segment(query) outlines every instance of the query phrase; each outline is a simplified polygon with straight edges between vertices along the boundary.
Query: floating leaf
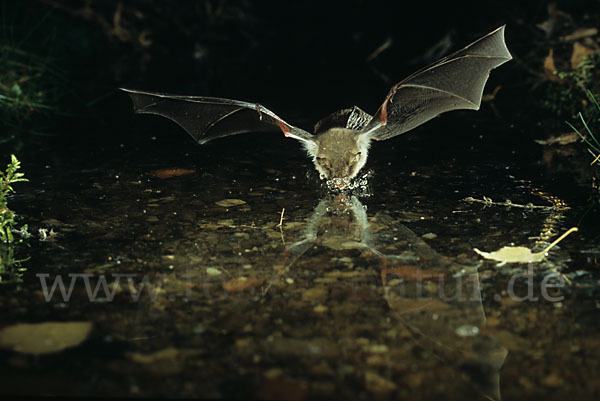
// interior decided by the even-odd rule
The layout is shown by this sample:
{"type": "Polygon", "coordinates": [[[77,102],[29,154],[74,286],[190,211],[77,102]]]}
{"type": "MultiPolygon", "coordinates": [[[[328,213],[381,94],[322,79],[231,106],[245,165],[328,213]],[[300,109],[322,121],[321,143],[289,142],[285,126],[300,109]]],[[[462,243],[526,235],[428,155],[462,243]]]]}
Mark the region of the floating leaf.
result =
{"type": "Polygon", "coordinates": [[[86,339],[91,331],[92,323],[88,322],[44,322],[46,323],[28,324],[19,324],[3,328],[0,332],[0,347],[27,354],[38,355],[53,353],[78,345],[86,339]]]}
{"type": "Polygon", "coordinates": [[[532,263],[541,262],[544,258],[549,250],[561,241],[567,236],[573,232],[578,231],[578,227],[573,227],[563,234],[546,248],[540,252],[533,253],[529,248],[520,246],[518,247],[512,247],[506,246],[494,252],[489,253],[481,251],[474,247],[474,251],[486,259],[494,260],[505,263],[532,263]]]}

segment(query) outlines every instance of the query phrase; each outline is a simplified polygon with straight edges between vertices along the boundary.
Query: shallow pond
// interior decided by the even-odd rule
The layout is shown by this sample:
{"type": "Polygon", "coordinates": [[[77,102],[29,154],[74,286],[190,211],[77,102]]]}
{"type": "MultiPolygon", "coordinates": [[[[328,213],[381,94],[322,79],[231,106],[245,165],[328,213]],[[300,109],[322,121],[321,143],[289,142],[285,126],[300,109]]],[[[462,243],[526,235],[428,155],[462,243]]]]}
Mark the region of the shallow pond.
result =
{"type": "Polygon", "coordinates": [[[64,344],[81,326],[30,326],[14,338],[2,332],[1,393],[10,394],[100,395],[283,399],[343,398],[348,399],[590,399],[600,394],[598,215],[589,211],[589,180],[561,172],[537,144],[524,144],[517,130],[481,120],[472,113],[456,113],[385,144],[374,144],[366,170],[372,170],[366,187],[357,194],[330,194],[321,184],[311,164],[294,141],[267,134],[226,139],[200,147],[173,124],[150,117],[133,118],[118,140],[83,140],[23,152],[23,164],[30,183],[19,185],[10,206],[23,215],[35,234],[14,256],[25,259],[22,272],[4,272],[0,296],[4,329],[23,323],[90,322],[70,347],[64,344]],[[484,259],[472,250],[494,251],[504,246],[524,245],[538,252],[573,225],[581,229],[556,246],[541,263],[501,263],[484,259]],[[37,236],[37,229],[45,229],[44,242],[37,236]]]}

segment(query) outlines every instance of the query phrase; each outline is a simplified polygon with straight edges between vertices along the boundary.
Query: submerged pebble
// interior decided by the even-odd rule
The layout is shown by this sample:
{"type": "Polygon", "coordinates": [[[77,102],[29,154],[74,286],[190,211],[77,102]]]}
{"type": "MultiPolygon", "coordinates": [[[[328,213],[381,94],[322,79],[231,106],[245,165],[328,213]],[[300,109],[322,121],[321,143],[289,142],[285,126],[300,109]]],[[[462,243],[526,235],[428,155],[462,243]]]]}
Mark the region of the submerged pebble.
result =
{"type": "Polygon", "coordinates": [[[464,337],[476,336],[475,335],[479,334],[479,329],[477,326],[467,325],[463,325],[455,329],[455,333],[459,336],[464,337]]]}
{"type": "Polygon", "coordinates": [[[254,278],[238,277],[223,283],[223,287],[226,291],[231,292],[240,292],[248,290],[256,287],[262,284],[261,280],[254,278]]]}
{"type": "Polygon", "coordinates": [[[210,268],[206,268],[206,271],[207,275],[215,276],[220,275],[223,273],[219,270],[215,268],[209,267],[210,268]]]}
{"type": "Polygon", "coordinates": [[[215,202],[216,205],[223,207],[230,207],[242,205],[246,204],[246,202],[240,199],[224,199],[219,201],[215,202]]]}

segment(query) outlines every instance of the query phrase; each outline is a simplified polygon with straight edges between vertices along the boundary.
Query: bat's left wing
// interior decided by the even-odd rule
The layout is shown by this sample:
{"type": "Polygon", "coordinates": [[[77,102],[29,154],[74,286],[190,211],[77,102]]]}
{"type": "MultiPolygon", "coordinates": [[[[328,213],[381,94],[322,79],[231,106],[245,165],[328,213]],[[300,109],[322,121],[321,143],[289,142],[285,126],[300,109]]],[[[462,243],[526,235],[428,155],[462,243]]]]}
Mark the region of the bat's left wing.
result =
{"type": "Polygon", "coordinates": [[[413,74],[394,86],[377,112],[364,130],[364,134],[375,140],[385,140],[408,131],[447,111],[459,109],[479,109],[484,87],[491,70],[512,59],[504,40],[504,25],[464,48],[413,74]]]}
{"type": "Polygon", "coordinates": [[[314,143],[314,136],[299,128],[289,124],[265,107],[258,104],[223,98],[177,95],[142,91],[120,88],[131,96],[136,113],[156,114],[167,118],[175,122],[187,131],[198,143],[203,144],[211,140],[232,135],[251,132],[272,131],[281,131],[286,136],[306,142],[314,143]]]}

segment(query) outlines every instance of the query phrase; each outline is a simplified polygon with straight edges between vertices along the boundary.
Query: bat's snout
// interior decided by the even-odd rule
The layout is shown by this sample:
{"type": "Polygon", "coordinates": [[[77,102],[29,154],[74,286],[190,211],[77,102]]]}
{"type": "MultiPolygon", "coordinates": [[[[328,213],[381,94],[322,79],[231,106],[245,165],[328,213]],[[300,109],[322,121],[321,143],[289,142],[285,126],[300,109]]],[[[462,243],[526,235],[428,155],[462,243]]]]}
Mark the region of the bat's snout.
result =
{"type": "Polygon", "coordinates": [[[327,180],[327,184],[330,189],[340,190],[340,191],[348,189],[350,187],[351,179],[350,179],[346,177],[340,178],[334,178],[327,180]]]}
{"type": "Polygon", "coordinates": [[[340,180],[336,182],[335,181],[334,185],[336,188],[342,190],[346,188],[349,185],[342,180],[340,180]]]}

